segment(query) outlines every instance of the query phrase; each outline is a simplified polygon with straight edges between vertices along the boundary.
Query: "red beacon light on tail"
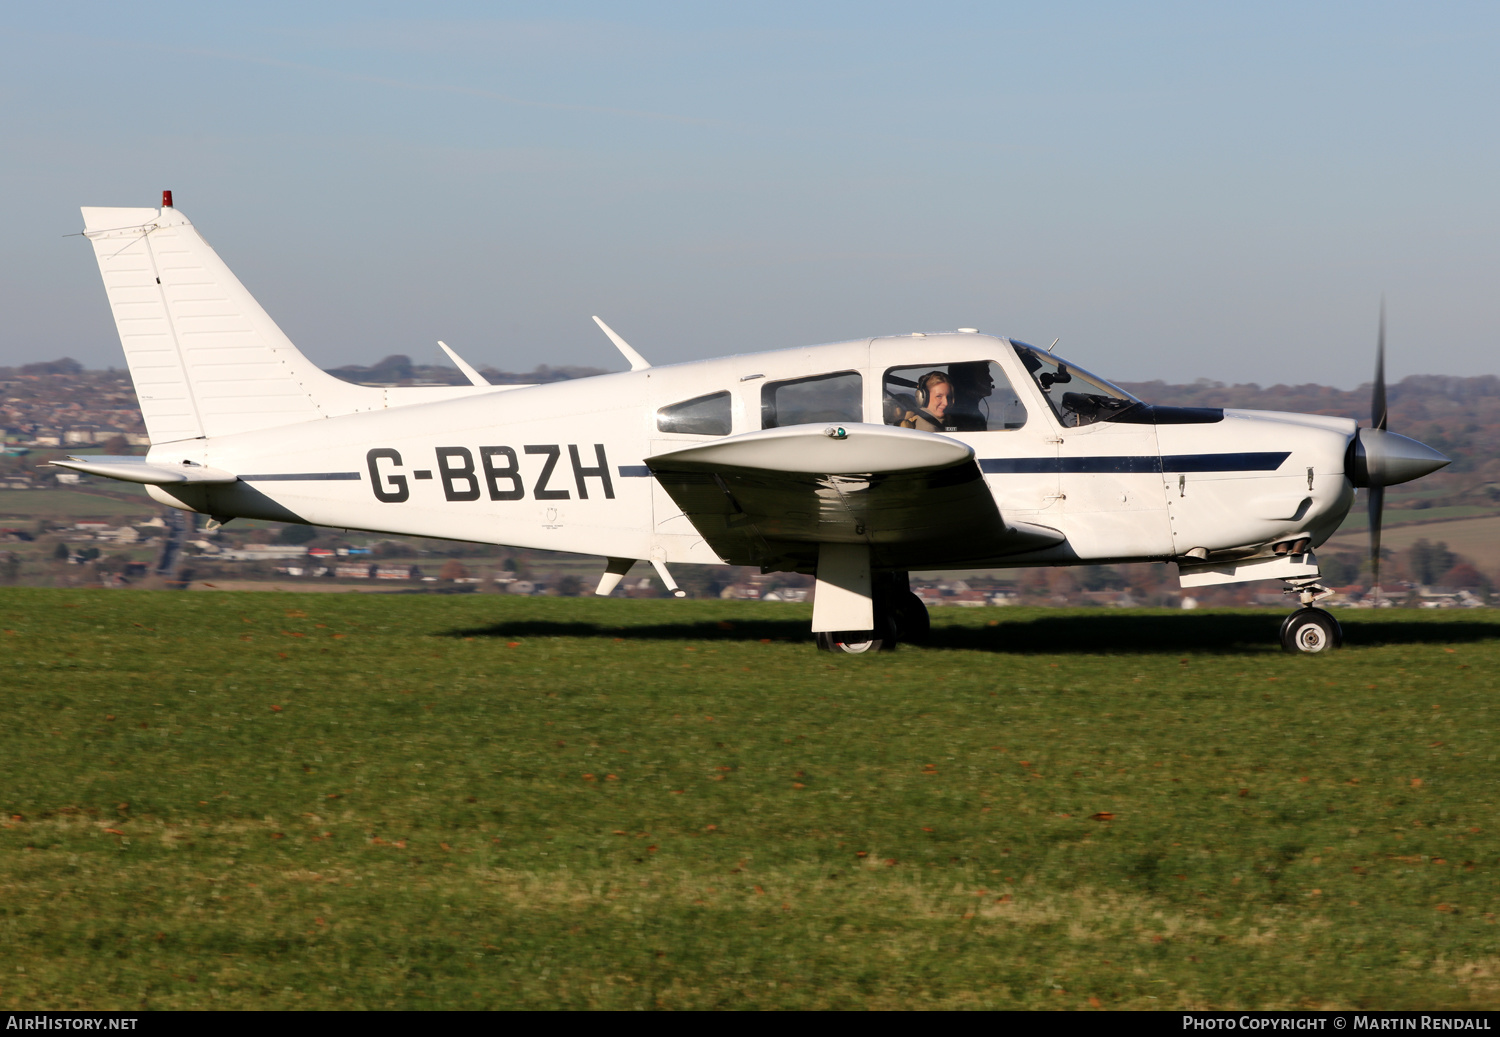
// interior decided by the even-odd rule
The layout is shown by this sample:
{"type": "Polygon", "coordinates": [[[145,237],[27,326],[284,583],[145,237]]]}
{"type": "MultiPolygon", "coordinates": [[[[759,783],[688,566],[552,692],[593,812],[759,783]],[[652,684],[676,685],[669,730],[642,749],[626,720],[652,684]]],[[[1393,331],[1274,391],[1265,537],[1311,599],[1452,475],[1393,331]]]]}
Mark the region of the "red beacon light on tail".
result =
{"type": "Polygon", "coordinates": [[[164,190],[162,193],[162,208],[169,208],[173,207],[172,190],[164,190]]]}

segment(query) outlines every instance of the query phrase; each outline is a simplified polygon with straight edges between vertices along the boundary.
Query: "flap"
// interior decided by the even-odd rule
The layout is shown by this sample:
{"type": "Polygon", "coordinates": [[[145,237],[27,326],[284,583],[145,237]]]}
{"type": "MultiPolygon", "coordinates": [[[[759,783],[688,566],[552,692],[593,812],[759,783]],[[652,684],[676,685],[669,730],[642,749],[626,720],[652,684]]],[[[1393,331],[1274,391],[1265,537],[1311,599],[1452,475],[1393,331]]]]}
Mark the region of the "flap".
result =
{"type": "Polygon", "coordinates": [[[654,476],[716,553],[729,564],[754,565],[769,569],[814,571],[820,543],[864,543],[872,548],[872,565],[879,569],[918,569],[976,563],[1060,543],[1063,534],[1046,527],[1003,520],[968,445],[943,436],[880,425],[849,424],[840,426],[802,425],[745,434],[654,456],[646,461],[654,476]]]}

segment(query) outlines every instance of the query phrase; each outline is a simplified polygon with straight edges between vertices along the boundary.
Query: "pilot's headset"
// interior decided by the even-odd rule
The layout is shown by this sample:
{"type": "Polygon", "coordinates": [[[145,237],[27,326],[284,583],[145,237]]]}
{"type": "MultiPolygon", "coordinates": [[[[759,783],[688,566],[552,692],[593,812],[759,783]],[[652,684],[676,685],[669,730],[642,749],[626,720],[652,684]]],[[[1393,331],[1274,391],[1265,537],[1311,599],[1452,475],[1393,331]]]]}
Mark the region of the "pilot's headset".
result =
{"type": "Polygon", "coordinates": [[[930,397],[930,387],[934,384],[945,383],[951,386],[952,380],[948,375],[941,371],[934,370],[925,374],[918,379],[915,394],[916,403],[920,407],[925,409],[928,405],[930,397]]]}

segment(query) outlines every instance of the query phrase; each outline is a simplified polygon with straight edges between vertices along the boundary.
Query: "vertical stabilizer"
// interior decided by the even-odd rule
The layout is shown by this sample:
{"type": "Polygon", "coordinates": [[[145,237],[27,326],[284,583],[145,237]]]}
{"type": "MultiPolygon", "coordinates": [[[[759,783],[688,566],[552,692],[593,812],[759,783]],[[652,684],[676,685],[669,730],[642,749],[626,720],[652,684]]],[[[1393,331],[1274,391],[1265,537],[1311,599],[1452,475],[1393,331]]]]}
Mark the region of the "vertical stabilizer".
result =
{"type": "Polygon", "coordinates": [[[152,444],[242,432],[384,407],[386,397],[381,389],[347,384],[316,367],[288,339],[185,217],[173,208],[84,208],[85,236],[91,240],[152,444]]]}

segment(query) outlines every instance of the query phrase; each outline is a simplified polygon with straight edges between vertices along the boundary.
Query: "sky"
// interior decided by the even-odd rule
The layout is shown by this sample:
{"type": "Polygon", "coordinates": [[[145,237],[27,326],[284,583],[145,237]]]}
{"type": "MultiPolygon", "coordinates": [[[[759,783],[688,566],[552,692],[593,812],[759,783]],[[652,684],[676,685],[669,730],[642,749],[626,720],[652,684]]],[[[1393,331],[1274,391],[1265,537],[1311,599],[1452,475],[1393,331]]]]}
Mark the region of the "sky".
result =
{"type": "Polygon", "coordinates": [[[598,313],[652,362],[663,363],[884,334],[972,327],[1041,344],[1115,380],[1323,383],[1349,388],[1370,379],[1380,298],[1388,305],[1390,375],[1500,373],[1500,123],[1500,6],[1478,3],[820,3],[691,4],[491,3],[102,4],[62,2],[0,8],[0,186],[12,212],[0,256],[0,366],[70,355],[92,367],[124,366],[96,266],[80,230],[79,205],[154,206],[164,187],[288,335],[319,364],[371,363],[393,352],[436,363],[441,338],[475,364],[524,371],[539,365],[627,366],[589,319],[598,313]]]}

